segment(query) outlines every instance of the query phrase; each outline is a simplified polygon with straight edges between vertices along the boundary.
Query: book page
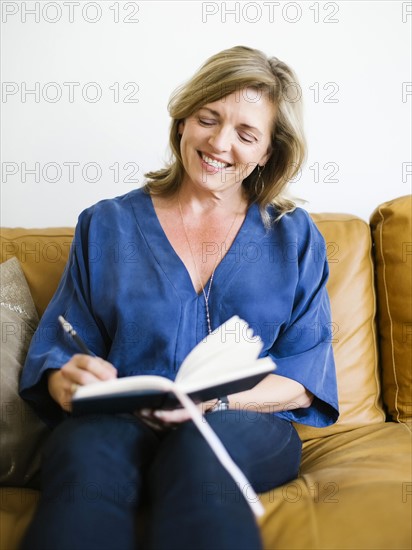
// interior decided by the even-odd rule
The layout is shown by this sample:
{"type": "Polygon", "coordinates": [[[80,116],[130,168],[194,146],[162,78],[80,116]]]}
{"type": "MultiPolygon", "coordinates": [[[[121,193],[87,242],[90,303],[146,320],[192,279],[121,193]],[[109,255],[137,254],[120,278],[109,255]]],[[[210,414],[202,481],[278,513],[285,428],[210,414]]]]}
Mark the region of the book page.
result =
{"type": "Polygon", "coordinates": [[[176,382],[181,388],[198,387],[209,384],[211,380],[229,380],[241,378],[247,375],[259,372],[260,367],[264,373],[275,369],[275,365],[270,358],[257,359],[264,345],[259,336],[255,336],[246,322],[237,316],[233,316],[198,344],[188,355],[183,362],[176,376],[176,382]]]}

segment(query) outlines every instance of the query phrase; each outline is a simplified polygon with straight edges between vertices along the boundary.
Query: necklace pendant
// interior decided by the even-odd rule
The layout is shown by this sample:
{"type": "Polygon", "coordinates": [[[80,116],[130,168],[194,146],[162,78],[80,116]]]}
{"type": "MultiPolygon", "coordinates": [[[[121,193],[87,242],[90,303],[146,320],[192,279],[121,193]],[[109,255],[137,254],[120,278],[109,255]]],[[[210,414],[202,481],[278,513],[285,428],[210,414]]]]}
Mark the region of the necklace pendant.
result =
{"type": "Polygon", "coordinates": [[[208,308],[206,308],[206,316],[208,332],[209,336],[212,333],[211,324],[208,308]]]}
{"type": "MultiPolygon", "coordinates": [[[[209,299],[209,293],[206,294],[205,290],[203,289],[204,300],[205,304],[206,317],[208,334],[211,334],[212,332],[210,316],[208,301],[209,299]]],[[[209,287],[209,292],[210,290],[210,285],[209,287]]]]}

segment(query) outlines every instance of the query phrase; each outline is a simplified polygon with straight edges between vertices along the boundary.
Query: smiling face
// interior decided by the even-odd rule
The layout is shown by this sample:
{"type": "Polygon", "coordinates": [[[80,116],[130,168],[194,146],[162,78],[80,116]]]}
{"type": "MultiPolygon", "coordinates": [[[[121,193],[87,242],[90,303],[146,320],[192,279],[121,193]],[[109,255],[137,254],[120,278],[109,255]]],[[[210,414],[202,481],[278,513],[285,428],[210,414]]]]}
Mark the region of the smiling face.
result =
{"type": "Polygon", "coordinates": [[[238,92],[233,93],[219,100],[205,105],[192,115],[179,124],[181,153],[185,174],[183,184],[195,186],[201,189],[220,193],[230,189],[240,189],[241,183],[258,165],[263,166],[271,155],[271,135],[275,113],[275,107],[264,95],[251,88],[246,88],[238,92]]]}

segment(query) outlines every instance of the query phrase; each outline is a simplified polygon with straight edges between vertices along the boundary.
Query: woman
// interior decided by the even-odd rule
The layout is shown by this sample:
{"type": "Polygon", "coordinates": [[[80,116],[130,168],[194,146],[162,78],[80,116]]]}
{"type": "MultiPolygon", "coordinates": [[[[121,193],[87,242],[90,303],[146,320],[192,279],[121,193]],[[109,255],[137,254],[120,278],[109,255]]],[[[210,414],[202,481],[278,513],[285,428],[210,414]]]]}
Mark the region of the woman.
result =
{"type": "Polygon", "coordinates": [[[248,47],[235,47],[212,56],[191,80],[177,91],[170,101],[172,162],[164,169],[147,174],[146,186],[117,198],[100,202],[81,213],[67,267],[30,348],[21,383],[21,393],[48,423],[56,425],[44,454],[42,499],[25,541],[25,548],[79,549],[136,548],[135,522],[136,506],[142,502],[149,505],[145,542],[149,548],[163,549],[261,549],[260,533],[247,503],[182,409],[167,411],[141,411],[135,415],[69,418],[72,391],[79,385],[128,375],[159,374],[173,379],[185,356],[201,339],[235,314],[246,320],[264,340],[263,353],[273,358],[278,368],[252,389],[200,405],[205,417],[258,493],[267,491],[298,476],[301,445],[292,421],[326,427],[337,419],[337,393],[330,333],[330,310],[325,286],[328,274],[324,241],[307,214],[281,195],[286,184],[300,168],[305,151],[296,78],[286,64],[248,47]],[[43,328],[54,325],[62,314],[76,329],[96,357],[79,354],[59,329],[53,345],[42,339],[43,328]]]}

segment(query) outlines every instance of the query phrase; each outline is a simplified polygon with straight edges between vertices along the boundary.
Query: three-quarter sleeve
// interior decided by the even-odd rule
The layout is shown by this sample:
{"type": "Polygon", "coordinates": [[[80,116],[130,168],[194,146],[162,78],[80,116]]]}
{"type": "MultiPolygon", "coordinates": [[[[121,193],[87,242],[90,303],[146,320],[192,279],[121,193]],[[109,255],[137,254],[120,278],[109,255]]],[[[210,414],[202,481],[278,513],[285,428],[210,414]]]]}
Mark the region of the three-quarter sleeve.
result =
{"type": "Polygon", "coordinates": [[[329,272],[324,239],[313,222],[306,213],[306,223],[299,226],[299,234],[296,239],[299,252],[297,259],[297,281],[293,306],[290,317],[269,352],[277,366],[276,374],[298,381],[315,396],[310,407],[282,411],[275,414],[288,420],[319,427],[330,425],[336,421],[339,415],[336,375],[332,344],[333,327],[329,299],[326,287],[329,272]]]}
{"type": "Polygon", "coordinates": [[[107,353],[107,342],[104,336],[104,332],[92,312],[90,295],[89,256],[90,244],[88,238],[88,227],[90,219],[90,212],[86,211],[80,215],[71,248],[68,261],[57,289],[44,314],[32,339],[20,380],[20,395],[31,404],[42,419],[49,425],[54,425],[64,417],[65,413],[49,394],[47,386],[47,378],[45,374],[49,369],[58,369],[69,360],[72,355],[79,351],[57,321],[60,314],[73,325],[90,350],[99,356],[105,357],[107,353]]]}

